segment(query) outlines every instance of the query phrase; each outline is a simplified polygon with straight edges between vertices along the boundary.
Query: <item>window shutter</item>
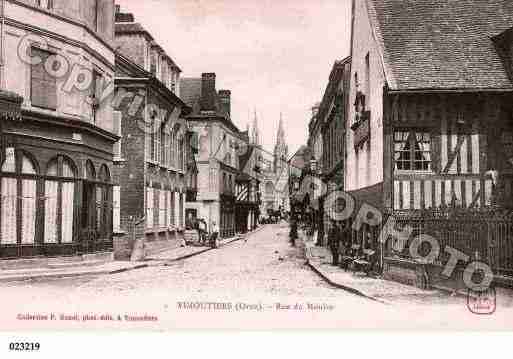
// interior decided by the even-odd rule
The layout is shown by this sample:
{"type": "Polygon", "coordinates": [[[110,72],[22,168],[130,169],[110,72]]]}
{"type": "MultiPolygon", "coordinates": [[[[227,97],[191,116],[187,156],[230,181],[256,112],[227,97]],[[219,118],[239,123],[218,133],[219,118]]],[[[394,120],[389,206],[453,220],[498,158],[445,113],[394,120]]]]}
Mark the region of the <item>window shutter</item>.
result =
{"type": "Polygon", "coordinates": [[[45,62],[52,53],[34,47],[31,48],[32,56],[37,56],[41,58],[41,63],[37,65],[33,65],[31,68],[31,101],[33,106],[54,110],[57,108],[57,89],[56,78],[46,72],[44,65],[45,62]]]}
{"type": "MultiPolygon", "coordinates": [[[[122,112],[118,111],[113,111],[113,132],[117,135],[121,137],[122,135],[121,125],[122,117],[122,112]]],[[[114,146],[114,156],[119,158],[122,157],[121,150],[121,139],[119,139],[114,146]]]]}

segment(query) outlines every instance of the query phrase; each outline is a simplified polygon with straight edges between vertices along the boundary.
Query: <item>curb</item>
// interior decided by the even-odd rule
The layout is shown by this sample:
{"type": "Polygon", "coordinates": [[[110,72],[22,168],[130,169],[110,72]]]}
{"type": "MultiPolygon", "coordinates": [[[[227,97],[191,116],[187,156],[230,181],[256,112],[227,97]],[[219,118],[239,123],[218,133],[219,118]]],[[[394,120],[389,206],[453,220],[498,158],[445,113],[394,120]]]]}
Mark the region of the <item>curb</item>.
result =
{"type": "Polygon", "coordinates": [[[341,289],[355,295],[374,301],[387,305],[391,305],[391,303],[366,294],[354,288],[343,285],[339,283],[333,281],[327,276],[319,270],[307,259],[306,264],[318,275],[325,281],[329,284],[339,289],[341,289]]]}
{"type": "MultiPolygon", "coordinates": [[[[25,281],[29,280],[46,279],[67,278],[87,276],[110,275],[117,274],[149,267],[163,265],[160,263],[153,265],[150,263],[144,263],[138,265],[112,270],[89,271],[85,272],[65,273],[52,273],[33,275],[29,275],[5,277],[3,279],[0,275],[0,283],[17,282],[25,281]]],[[[165,266],[169,263],[187,259],[207,252],[213,250],[213,248],[208,248],[167,261],[164,265],[165,266]]],[[[260,231],[265,226],[261,226],[256,230],[243,236],[232,239],[222,244],[220,247],[233,243],[260,231]]]]}

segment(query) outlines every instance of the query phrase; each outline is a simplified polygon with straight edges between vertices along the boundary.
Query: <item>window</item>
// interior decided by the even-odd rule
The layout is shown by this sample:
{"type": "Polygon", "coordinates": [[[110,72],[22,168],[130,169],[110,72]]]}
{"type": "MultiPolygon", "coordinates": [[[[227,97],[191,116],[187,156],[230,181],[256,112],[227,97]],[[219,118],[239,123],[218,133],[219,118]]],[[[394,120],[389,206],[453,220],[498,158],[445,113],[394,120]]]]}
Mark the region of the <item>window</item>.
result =
{"type": "MultiPolygon", "coordinates": [[[[57,88],[56,77],[51,75],[45,70],[44,65],[47,59],[54,54],[36,47],[32,47],[31,49],[32,57],[36,56],[42,59],[40,64],[31,66],[31,102],[32,106],[38,107],[51,110],[57,110],[57,88]]],[[[56,61],[53,66],[59,66],[56,61]]]]}
{"type": "Polygon", "coordinates": [[[167,88],[168,84],[168,67],[167,63],[163,60],[161,64],[161,81],[167,88]]]}
{"type": "Polygon", "coordinates": [[[370,56],[368,52],[365,58],[365,89],[364,89],[366,97],[367,97],[367,102],[370,106],[370,92],[371,90],[370,85],[371,87],[370,80],[370,56]]]}
{"type": "Polygon", "coordinates": [[[111,218],[110,213],[110,205],[111,201],[110,196],[110,171],[106,165],[102,165],[100,169],[99,176],[99,182],[96,186],[96,192],[97,196],[96,201],[97,229],[100,238],[104,239],[109,238],[111,232],[112,226],[111,218]]]}
{"type": "Polygon", "coordinates": [[[157,55],[155,51],[151,51],[150,60],[150,71],[155,77],[157,74],[157,55]]]}
{"type": "Polygon", "coordinates": [[[120,186],[114,186],[113,189],[113,227],[114,231],[119,232],[121,229],[120,206],[120,199],[121,201],[120,192],[120,186]]]}
{"type": "Polygon", "coordinates": [[[173,191],[171,192],[170,209],[169,217],[170,219],[170,225],[174,226],[176,225],[175,214],[175,207],[176,209],[175,200],[175,192],[173,191]]]}
{"type": "Polygon", "coordinates": [[[173,93],[176,93],[176,89],[177,85],[176,86],[177,78],[175,71],[172,71],[171,74],[171,83],[170,88],[173,93]]]}
{"type": "Polygon", "coordinates": [[[45,181],[45,200],[44,243],[73,243],[73,230],[75,183],[76,172],[72,163],[68,160],[62,157],[58,157],[50,162],[47,166],[46,174],[47,178],[45,181]]]}
{"type": "Polygon", "coordinates": [[[94,30],[97,31],[98,31],[99,27],[99,3],[98,5],[99,0],[93,0],[94,4],[94,30]]]}
{"type": "Polygon", "coordinates": [[[166,206],[167,210],[166,215],[166,224],[165,224],[168,228],[172,223],[173,221],[171,217],[172,215],[172,200],[171,195],[172,197],[171,191],[167,190],[166,193],[166,206]]]}
{"type": "Polygon", "coordinates": [[[1,169],[2,173],[1,186],[2,184],[1,203],[1,211],[0,244],[14,245],[18,243],[25,244],[34,244],[36,233],[36,178],[37,172],[35,163],[23,153],[16,153],[6,159],[1,169]],[[18,224],[17,215],[17,210],[21,215],[21,220],[18,224]]]}
{"type": "Polygon", "coordinates": [[[175,132],[172,128],[170,136],[169,155],[170,167],[175,168],[176,166],[175,150],[176,150],[175,144],[176,142],[176,130],[175,132]]]}
{"type": "Polygon", "coordinates": [[[98,70],[94,69],[92,71],[92,76],[90,89],[91,109],[92,112],[91,116],[94,124],[97,120],[96,116],[97,114],[97,110],[99,106],[99,101],[102,95],[103,87],[103,76],[98,70]]]}
{"type": "Polygon", "coordinates": [[[50,10],[53,9],[53,0],[36,0],[36,3],[39,7],[50,10]]]}
{"type": "Polygon", "coordinates": [[[184,227],[184,196],[183,194],[179,194],[179,222],[180,227],[184,227]]]}
{"type": "Polygon", "coordinates": [[[158,192],[160,192],[159,199],[159,227],[165,227],[166,225],[166,191],[162,190],[158,192]]]}
{"type": "MultiPolygon", "coordinates": [[[[118,111],[113,111],[113,127],[114,133],[120,137],[122,137],[122,123],[121,125],[122,117],[122,112],[118,111]]],[[[121,147],[121,138],[115,143],[114,148],[114,159],[118,159],[122,158],[121,147]]]]}
{"type": "Polygon", "coordinates": [[[423,171],[431,171],[431,144],[430,133],[422,130],[399,130],[394,132],[394,152],[395,166],[396,170],[423,171]]]}
{"type": "Polygon", "coordinates": [[[179,170],[184,171],[184,140],[183,136],[181,136],[178,142],[178,162],[179,160],[178,166],[179,170]]]}
{"type": "Polygon", "coordinates": [[[147,228],[152,228],[154,224],[154,218],[153,214],[154,206],[154,200],[153,195],[154,191],[152,187],[147,187],[146,192],[146,212],[147,228]]]}
{"type": "Polygon", "coordinates": [[[161,138],[161,122],[159,118],[152,114],[151,121],[152,125],[152,129],[150,137],[150,158],[152,162],[159,163],[160,152],[161,138]]]}

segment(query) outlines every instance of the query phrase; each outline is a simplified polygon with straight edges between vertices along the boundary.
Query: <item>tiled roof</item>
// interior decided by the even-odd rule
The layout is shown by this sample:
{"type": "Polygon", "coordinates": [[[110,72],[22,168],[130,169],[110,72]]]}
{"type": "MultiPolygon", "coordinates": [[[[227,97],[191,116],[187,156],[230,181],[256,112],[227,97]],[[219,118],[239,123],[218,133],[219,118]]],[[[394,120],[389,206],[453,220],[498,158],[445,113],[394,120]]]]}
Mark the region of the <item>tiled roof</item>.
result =
{"type": "Polygon", "coordinates": [[[383,50],[385,73],[390,87],[394,90],[429,89],[512,89],[513,87],[502,61],[494,46],[491,38],[513,26],[513,0],[361,0],[367,3],[369,16],[374,29],[374,35],[383,50]]]}
{"type": "Polygon", "coordinates": [[[144,34],[148,36],[152,41],[154,39],[153,38],[149,32],[139,23],[115,23],[115,32],[116,34],[127,33],[132,33],[130,34],[139,33],[144,34]]]}

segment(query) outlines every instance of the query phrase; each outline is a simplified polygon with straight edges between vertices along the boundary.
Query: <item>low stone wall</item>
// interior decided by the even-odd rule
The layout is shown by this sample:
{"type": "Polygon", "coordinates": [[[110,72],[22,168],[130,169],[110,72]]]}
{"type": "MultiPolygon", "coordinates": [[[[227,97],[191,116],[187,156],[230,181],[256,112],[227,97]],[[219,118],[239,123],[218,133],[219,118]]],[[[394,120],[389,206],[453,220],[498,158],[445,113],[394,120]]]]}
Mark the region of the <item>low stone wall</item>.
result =
{"type": "Polygon", "coordinates": [[[131,258],[136,242],[135,238],[144,239],[144,252],[141,256],[137,256],[143,258],[157,254],[163,251],[173,249],[179,247],[185,243],[183,232],[171,231],[164,230],[166,231],[159,231],[144,233],[136,233],[137,236],[127,233],[119,233],[114,235],[114,260],[129,261],[131,258]]]}

